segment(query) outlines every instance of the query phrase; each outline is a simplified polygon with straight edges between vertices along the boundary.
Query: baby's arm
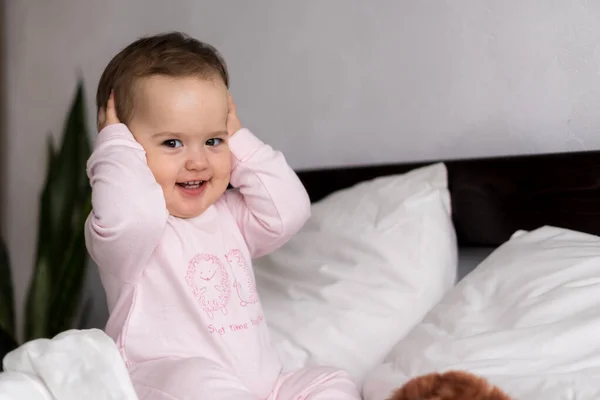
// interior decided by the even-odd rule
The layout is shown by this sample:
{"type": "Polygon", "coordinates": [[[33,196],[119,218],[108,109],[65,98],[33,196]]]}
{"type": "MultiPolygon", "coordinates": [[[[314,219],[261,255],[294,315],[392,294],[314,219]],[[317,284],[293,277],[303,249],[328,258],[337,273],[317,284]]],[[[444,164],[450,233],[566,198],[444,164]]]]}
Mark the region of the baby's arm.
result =
{"type": "Polygon", "coordinates": [[[87,164],[87,170],[92,188],[92,203],[93,209],[86,221],[86,245],[91,256],[98,265],[100,269],[126,282],[136,281],[163,234],[168,214],[162,190],[148,167],[144,150],[124,124],[119,123],[114,110],[114,102],[111,98],[106,113],[106,127],[101,130],[97,137],[94,150],[87,164]]]}
{"type": "MultiPolygon", "coordinates": [[[[235,217],[250,250],[251,256],[255,258],[268,254],[281,246],[300,230],[310,215],[310,202],[307,192],[297,176],[287,163],[283,155],[262,142],[247,129],[241,129],[229,138],[230,149],[234,158],[230,184],[237,189],[226,192],[225,197],[227,204],[235,217]]],[[[230,106],[234,113],[236,108],[230,106]]]]}

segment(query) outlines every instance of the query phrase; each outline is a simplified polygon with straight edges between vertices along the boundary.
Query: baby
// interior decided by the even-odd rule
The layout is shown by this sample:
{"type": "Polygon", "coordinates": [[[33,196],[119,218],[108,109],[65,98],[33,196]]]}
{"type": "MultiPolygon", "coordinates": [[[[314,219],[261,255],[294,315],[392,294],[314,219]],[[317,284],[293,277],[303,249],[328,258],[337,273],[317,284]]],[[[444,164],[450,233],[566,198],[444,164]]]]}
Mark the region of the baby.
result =
{"type": "Polygon", "coordinates": [[[100,79],[97,95],[99,133],[87,167],[93,194],[93,209],[86,223],[86,243],[90,254],[98,265],[111,314],[105,330],[115,341],[128,368],[139,399],[290,400],[303,399],[360,400],[356,386],[345,372],[321,366],[282,374],[282,366],[271,343],[254,280],[251,260],[279,248],[303,226],[310,213],[310,203],[305,189],[280,152],[273,150],[241,125],[228,89],[228,71],[216,49],[177,32],[138,39],[113,58],[100,79]]]}

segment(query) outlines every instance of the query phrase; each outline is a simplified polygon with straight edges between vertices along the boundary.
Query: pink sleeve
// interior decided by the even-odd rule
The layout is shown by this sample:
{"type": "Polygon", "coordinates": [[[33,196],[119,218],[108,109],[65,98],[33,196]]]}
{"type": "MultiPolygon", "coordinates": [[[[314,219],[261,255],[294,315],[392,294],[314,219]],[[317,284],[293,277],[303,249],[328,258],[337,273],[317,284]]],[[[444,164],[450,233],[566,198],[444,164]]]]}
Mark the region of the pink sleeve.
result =
{"type": "Polygon", "coordinates": [[[147,165],[145,152],[124,124],[109,125],[98,134],[93,152],[87,164],[87,171],[92,189],[92,203],[93,209],[86,222],[86,244],[91,257],[98,265],[100,269],[126,282],[135,281],[141,274],[149,258],[162,237],[168,215],[162,190],[147,165]]]}
{"type": "Polygon", "coordinates": [[[262,142],[247,129],[242,129],[230,138],[230,148],[234,158],[230,184],[237,189],[226,191],[225,198],[228,206],[233,214],[250,250],[251,256],[255,258],[268,254],[281,246],[300,230],[310,215],[310,201],[306,190],[293,170],[288,166],[283,155],[262,142]]]}

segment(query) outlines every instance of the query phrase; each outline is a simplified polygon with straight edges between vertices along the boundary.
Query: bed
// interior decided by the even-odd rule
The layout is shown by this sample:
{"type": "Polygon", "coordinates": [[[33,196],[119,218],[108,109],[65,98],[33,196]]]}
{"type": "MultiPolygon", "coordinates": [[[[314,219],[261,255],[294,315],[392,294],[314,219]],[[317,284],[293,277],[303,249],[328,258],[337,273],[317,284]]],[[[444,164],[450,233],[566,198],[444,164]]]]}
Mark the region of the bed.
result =
{"type": "MultiPolygon", "coordinates": [[[[452,219],[458,247],[456,285],[446,290],[414,325],[410,323],[399,335],[403,337],[381,361],[376,357],[376,366],[358,374],[365,398],[369,400],[384,399],[392,389],[399,386],[412,377],[440,370],[463,369],[483,375],[506,390],[516,399],[600,399],[600,342],[597,338],[600,330],[600,227],[600,151],[518,156],[445,161],[452,219]]],[[[436,162],[422,162],[303,171],[299,174],[313,201],[317,202],[335,192],[378,177],[403,174],[436,162]]]]}
{"type": "MultiPolygon", "coordinates": [[[[313,203],[312,216],[303,229],[280,250],[255,261],[256,280],[274,344],[288,370],[315,364],[327,364],[350,371],[367,400],[382,400],[411,377],[438,370],[463,369],[483,375],[510,393],[515,399],[580,400],[600,399],[600,339],[600,258],[600,151],[582,152],[332,168],[297,171],[313,203]]],[[[29,342],[5,359],[6,373],[0,375],[0,399],[134,398],[117,351],[99,330],[65,332],[55,339],[29,342]],[[80,374],[66,373],[70,365],[81,364],[80,374]]]]}

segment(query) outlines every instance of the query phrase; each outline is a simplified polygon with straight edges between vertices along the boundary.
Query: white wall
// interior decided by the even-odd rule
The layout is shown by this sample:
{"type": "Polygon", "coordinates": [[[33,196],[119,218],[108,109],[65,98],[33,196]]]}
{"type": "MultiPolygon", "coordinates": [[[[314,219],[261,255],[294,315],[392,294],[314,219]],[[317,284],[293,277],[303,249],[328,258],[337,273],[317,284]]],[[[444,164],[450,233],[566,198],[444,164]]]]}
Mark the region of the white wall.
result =
{"type": "Polygon", "coordinates": [[[7,134],[8,150],[6,183],[8,194],[3,212],[4,230],[14,262],[17,297],[20,303],[30,276],[36,232],[38,195],[44,171],[44,137],[48,131],[59,132],[79,74],[85,78],[90,106],[101,70],[116,51],[140,35],[169,30],[182,30],[218,46],[229,60],[234,92],[243,121],[263,138],[284,151],[293,167],[382,162],[600,148],[600,77],[598,70],[600,55],[600,2],[577,0],[470,0],[395,0],[371,2],[357,0],[263,1],[127,0],[7,0],[8,111],[7,134]]]}

